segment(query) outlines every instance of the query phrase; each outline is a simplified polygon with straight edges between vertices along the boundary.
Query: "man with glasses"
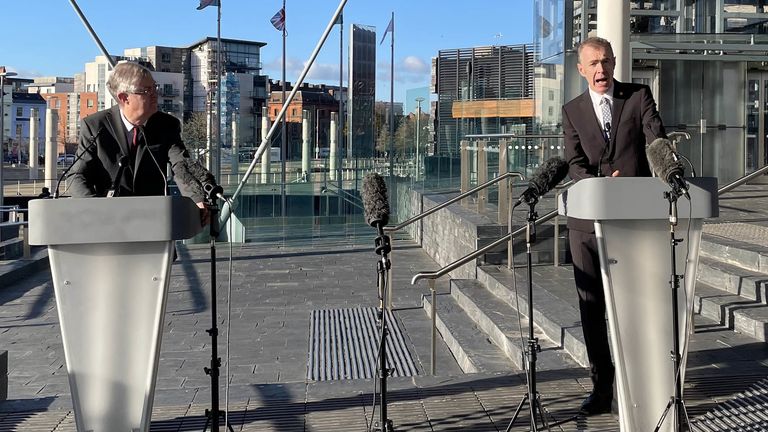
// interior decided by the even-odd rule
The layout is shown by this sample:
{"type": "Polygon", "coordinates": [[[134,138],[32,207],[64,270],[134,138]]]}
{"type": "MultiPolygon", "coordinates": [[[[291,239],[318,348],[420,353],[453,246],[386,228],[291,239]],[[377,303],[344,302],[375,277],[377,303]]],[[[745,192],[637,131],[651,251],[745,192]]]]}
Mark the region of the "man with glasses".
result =
{"type": "Polygon", "coordinates": [[[174,116],[158,111],[157,102],[157,85],[148,69],[136,62],[121,62],[114,69],[107,82],[107,88],[118,104],[89,116],[82,120],[79,145],[70,177],[69,193],[76,197],[133,196],[166,195],[167,191],[165,174],[167,165],[171,164],[175,180],[182,194],[193,199],[201,210],[201,220],[204,225],[208,223],[209,214],[204,204],[205,193],[202,184],[216,184],[213,175],[191,158],[181,139],[180,123],[174,116]]]}

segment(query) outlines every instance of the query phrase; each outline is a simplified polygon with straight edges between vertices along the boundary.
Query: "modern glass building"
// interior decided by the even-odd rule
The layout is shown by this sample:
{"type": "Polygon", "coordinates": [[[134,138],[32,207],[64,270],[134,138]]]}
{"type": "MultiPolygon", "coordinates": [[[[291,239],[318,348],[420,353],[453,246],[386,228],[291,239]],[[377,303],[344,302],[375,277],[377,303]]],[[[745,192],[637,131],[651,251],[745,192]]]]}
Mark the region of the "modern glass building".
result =
{"type": "MultiPolygon", "coordinates": [[[[630,3],[630,37],[631,81],[651,85],[667,131],[685,131],[692,139],[681,141],[677,150],[690,159],[698,175],[718,177],[721,184],[733,180],[766,164],[767,159],[768,57],[768,19],[763,0],[620,0],[630,3]]],[[[597,33],[597,0],[536,0],[536,43],[542,55],[536,66],[536,91],[540,98],[536,115],[537,125],[542,132],[561,132],[560,106],[587,88],[576,69],[577,57],[575,48],[579,42],[597,33]]]]}

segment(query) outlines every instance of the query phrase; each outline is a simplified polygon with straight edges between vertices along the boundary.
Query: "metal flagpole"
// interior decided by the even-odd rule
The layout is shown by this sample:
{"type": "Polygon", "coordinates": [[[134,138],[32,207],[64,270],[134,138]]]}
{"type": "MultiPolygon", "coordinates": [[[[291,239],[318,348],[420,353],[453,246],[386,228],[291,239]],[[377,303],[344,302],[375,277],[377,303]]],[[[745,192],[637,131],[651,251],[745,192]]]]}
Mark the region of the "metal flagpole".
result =
{"type": "Polygon", "coordinates": [[[217,181],[221,182],[221,160],[222,140],[221,125],[222,103],[221,78],[222,70],[222,64],[221,60],[222,56],[221,27],[221,6],[222,0],[218,0],[217,39],[217,110],[217,124],[215,128],[217,133],[216,146],[215,150],[211,156],[214,163],[212,164],[214,171],[213,173],[217,181]]]}
{"type": "Polygon", "coordinates": [[[390,119],[389,132],[390,136],[389,157],[389,172],[390,182],[394,181],[394,35],[395,33],[394,12],[392,12],[391,17],[391,63],[390,71],[391,75],[390,90],[390,119]]]}
{"type": "MultiPolygon", "coordinates": [[[[344,118],[343,101],[344,97],[343,86],[343,13],[338,16],[339,32],[339,45],[340,49],[339,54],[339,112],[337,126],[338,130],[337,135],[337,151],[336,155],[337,159],[337,186],[340,194],[343,189],[343,172],[342,163],[343,159],[342,154],[344,147],[344,136],[343,132],[344,128],[344,118]]],[[[342,200],[339,194],[338,205],[338,216],[342,216],[342,200]]]]}
{"type": "MultiPolygon", "coordinates": [[[[286,173],[287,145],[287,141],[286,120],[284,115],[281,120],[281,216],[283,219],[286,215],[287,202],[286,193],[286,182],[287,178],[286,173]]],[[[283,15],[282,44],[282,101],[285,108],[286,104],[286,20],[286,0],[283,0],[283,15]]]]}

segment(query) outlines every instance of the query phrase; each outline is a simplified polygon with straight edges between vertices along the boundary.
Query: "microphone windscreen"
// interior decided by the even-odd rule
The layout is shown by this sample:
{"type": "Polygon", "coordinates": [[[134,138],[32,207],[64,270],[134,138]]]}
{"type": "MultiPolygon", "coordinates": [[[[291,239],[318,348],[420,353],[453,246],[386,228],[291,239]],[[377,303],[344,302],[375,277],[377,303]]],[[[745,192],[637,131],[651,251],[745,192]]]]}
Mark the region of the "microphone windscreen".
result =
{"type": "Polygon", "coordinates": [[[656,138],[646,149],[646,155],[651,169],[655,175],[668,182],[671,175],[676,174],[682,176],[683,172],[683,166],[674,156],[674,150],[670,141],[664,138],[656,138]]]}
{"type": "Polygon", "coordinates": [[[529,183],[529,187],[533,188],[537,193],[538,196],[542,196],[552,189],[566,177],[568,173],[569,165],[566,161],[558,157],[553,157],[544,162],[534,174],[529,183]]]}
{"type": "Polygon", "coordinates": [[[362,187],[362,197],[366,221],[369,225],[374,226],[379,225],[384,226],[388,224],[390,210],[387,197],[387,188],[384,180],[378,173],[370,173],[364,177],[362,187]]]}

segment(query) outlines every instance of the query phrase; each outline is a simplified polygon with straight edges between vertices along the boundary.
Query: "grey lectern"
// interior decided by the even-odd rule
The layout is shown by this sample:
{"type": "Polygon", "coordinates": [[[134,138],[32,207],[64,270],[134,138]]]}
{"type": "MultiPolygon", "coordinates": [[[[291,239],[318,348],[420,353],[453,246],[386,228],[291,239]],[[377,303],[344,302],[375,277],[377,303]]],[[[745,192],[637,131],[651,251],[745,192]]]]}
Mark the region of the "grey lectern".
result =
{"type": "Polygon", "coordinates": [[[30,244],[49,246],[49,257],[77,428],[79,432],[134,431],[149,431],[167,292],[175,240],[189,238],[201,230],[198,207],[188,197],[153,197],[81,198],[33,200],[29,203],[30,244]]]}
{"type": "MultiPolygon", "coordinates": [[[[658,178],[603,177],[580,180],[564,193],[559,204],[559,213],[571,217],[594,220],[604,286],[612,349],[616,366],[616,383],[618,394],[620,430],[626,432],[653,431],[675,391],[674,366],[670,355],[674,342],[671,276],[670,202],[663,195],[671,189],[658,178]]],[[[696,271],[703,218],[718,216],[717,191],[717,178],[689,178],[690,203],[682,197],[677,202],[678,223],[674,237],[683,240],[677,247],[675,261],[678,274],[683,270],[682,290],[678,290],[679,338],[682,369],[679,378],[684,381],[684,367],[687,355],[688,331],[691,327],[696,271]]],[[[674,406],[667,415],[659,431],[674,431],[676,415],[674,406]]]]}

